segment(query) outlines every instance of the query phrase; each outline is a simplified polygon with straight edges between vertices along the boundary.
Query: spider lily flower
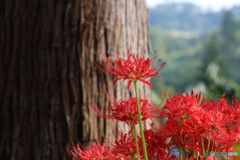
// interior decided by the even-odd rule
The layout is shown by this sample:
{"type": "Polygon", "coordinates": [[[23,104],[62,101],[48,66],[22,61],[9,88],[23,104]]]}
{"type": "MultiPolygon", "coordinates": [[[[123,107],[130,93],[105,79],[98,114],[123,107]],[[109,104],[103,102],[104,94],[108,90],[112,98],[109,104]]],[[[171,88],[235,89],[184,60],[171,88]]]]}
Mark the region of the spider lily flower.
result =
{"type": "Polygon", "coordinates": [[[156,76],[160,78],[162,77],[158,75],[158,74],[162,68],[163,68],[166,63],[166,61],[161,64],[161,59],[158,60],[156,64],[154,64],[155,59],[156,59],[155,53],[152,59],[148,58],[147,59],[143,58],[141,58],[137,59],[134,54],[130,53],[127,59],[123,59],[119,57],[117,59],[113,60],[110,55],[108,59],[105,54],[102,58],[104,68],[99,67],[95,61],[94,62],[98,68],[102,70],[105,73],[115,78],[113,85],[119,80],[122,79],[124,80],[129,79],[127,87],[129,89],[132,82],[133,81],[135,81],[139,80],[144,83],[148,85],[151,89],[153,87],[152,86],[148,80],[146,80],[147,78],[156,76]],[[113,64],[111,63],[115,63],[115,67],[113,64]]]}
{"type": "MultiPolygon", "coordinates": [[[[97,105],[94,100],[94,98],[92,102],[93,106],[92,106],[88,103],[89,108],[98,116],[102,118],[115,120],[119,120],[126,123],[127,124],[131,123],[138,124],[139,120],[137,108],[137,102],[135,97],[131,97],[127,100],[119,99],[121,100],[117,101],[116,100],[113,95],[111,99],[105,88],[105,90],[106,96],[109,101],[109,105],[105,105],[104,111],[101,110],[97,105]]],[[[159,111],[158,106],[151,106],[151,105],[148,99],[140,98],[139,97],[139,101],[141,116],[141,120],[144,121],[148,119],[149,118],[150,119],[159,117],[159,111]]]]}
{"type": "Polygon", "coordinates": [[[194,96],[190,95],[192,96],[179,95],[181,96],[174,95],[174,97],[170,99],[167,99],[167,101],[165,105],[162,109],[162,113],[161,111],[162,117],[168,117],[169,119],[176,118],[174,119],[180,118],[178,117],[184,118],[188,115],[196,114],[197,109],[198,111],[198,105],[197,100],[194,96]]]}
{"type": "MultiPolygon", "coordinates": [[[[98,116],[102,118],[108,119],[119,120],[124,122],[128,124],[129,126],[129,122],[134,122],[132,123],[138,124],[139,121],[137,107],[137,103],[136,98],[132,97],[127,100],[120,99],[118,102],[112,101],[110,101],[111,105],[105,106],[105,111],[102,111],[97,105],[93,99],[93,108],[89,103],[88,105],[91,110],[98,116]]],[[[151,119],[155,117],[158,117],[158,109],[151,106],[148,99],[145,99],[139,98],[140,110],[142,117],[141,116],[142,121],[144,121],[148,119],[148,118],[151,119]]]]}
{"type": "Polygon", "coordinates": [[[221,149],[224,149],[229,152],[230,151],[231,151],[233,146],[238,143],[240,142],[240,128],[236,127],[233,127],[229,129],[227,133],[224,133],[220,131],[217,131],[213,132],[213,137],[212,139],[219,144],[221,149]]]}
{"type": "Polygon", "coordinates": [[[105,146],[104,144],[100,144],[98,141],[97,144],[93,144],[90,146],[86,148],[84,148],[78,144],[75,147],[72,142],[72,146],[70,150],[68,149],[67,149],[68,154],[73,158],[77,160],[92,160],[90,159],[99,160],[115,160],[114,154],[111,153],[110,149],[105,146]]]}
{"type": "MultiPolygon", "coordinates": [[[[127,160],[131,160],[131,156],[134,155],[136,156],[136,147],[135,140],[133,139],[131,134],[127,133],[128,134],[123,134],[121,137],[121,138],[115,140],[115,142],[111,144],[112,148],[113,146],[112,153],[116,155],[117,158],[123,158],[127,160]]],[[[140,145],[139,147],[141,147],[140,145]]],[[[139,140],[139,137],[138,138],[139,140]]]]}
{"type": "MultiPolygon", "coordinates": [[[[162,137],[160,132],[156,132],[150,129],[148,130],[144,130],[144,135],[147,148],[148,158],[151,159],[173,159],[172,155],[171,157],[170,154],[170,148],[168,144],[167,143],[167,139],[166,139],[162,137]]],[[[140,154],[143,158],[143,151],[141,147],[140,150],[140,154]]],[[[142,142],[138,140],[139,146],[142,146],[142,142]]]]}

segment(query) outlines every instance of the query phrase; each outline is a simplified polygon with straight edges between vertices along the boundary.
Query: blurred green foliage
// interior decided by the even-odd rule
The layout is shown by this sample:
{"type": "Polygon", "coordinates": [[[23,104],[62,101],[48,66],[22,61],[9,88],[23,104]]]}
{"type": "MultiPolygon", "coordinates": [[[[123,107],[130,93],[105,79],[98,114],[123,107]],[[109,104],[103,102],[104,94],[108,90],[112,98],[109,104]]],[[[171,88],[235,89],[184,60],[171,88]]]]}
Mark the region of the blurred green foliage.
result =
{"type": "MultiPolygon", "coordinates": [[[[223,16],[225,11],[224,10],[216,12],[207,11],[203,11],[197,6],[191,3],[169,3],[165,4],[159,5],[158,6],[154,8],[150,8],[149,14],[150,13],[149,21],[151,26],[161,27],[162,29],[166,30],[170,30],[174,29],[177,30],[196,31],[196,30],[200,31],[204,31],[204,32],[209,30],[216,29],[221,25],[222,17],[223,16]]],[[[240,6],[234,6],[231,10],[234,15],[237,19],[238,20],[240,20],[240,6]]]]}
{"type": "Polygon", "coordinates": [[[150,8],[150,36],[152,47],[153,49],[157,49],[157,57],[161,57],[163,60],[167,60],[166,66],[160,71],[160,75],[164,79],[154,78],[151,82],[153,86],[153,91],[157,93],[156,96],[160,92],[164,93],[165,89],[173,94],[179,93],[180,89],[183,92],[192,88],[197,92],[202,90],[209,100],[213,92],[213,97],[221,95],[224,93],[231,99],[235,94],[240,99],[240,20],[238,15],[240,15],[240,6],[236,6],[229,10],[224,10],[217,12],[202,12],[197,6],[187,3],[172,3],[157,6],[156,8],[150,8]]]}

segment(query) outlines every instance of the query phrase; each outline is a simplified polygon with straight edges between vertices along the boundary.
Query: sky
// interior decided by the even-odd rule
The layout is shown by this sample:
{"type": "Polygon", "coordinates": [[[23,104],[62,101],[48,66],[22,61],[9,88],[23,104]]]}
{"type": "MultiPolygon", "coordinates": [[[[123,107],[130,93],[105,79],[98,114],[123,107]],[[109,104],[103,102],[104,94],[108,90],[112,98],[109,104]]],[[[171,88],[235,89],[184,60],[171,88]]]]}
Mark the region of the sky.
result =
{"type": "Polygon", "coordinates": [[[226,8],[231,8],[233,6],[237,4],[240,5],[240,0],[146,0],[148,8],[149,7],[153,7],[159,4],[161,4],[165,2],[190,2],[195,4],[201,7],[202,9],[206,10],[210,9],[216,11],[221,10],[223,8],[228,9],[226,8]]]}

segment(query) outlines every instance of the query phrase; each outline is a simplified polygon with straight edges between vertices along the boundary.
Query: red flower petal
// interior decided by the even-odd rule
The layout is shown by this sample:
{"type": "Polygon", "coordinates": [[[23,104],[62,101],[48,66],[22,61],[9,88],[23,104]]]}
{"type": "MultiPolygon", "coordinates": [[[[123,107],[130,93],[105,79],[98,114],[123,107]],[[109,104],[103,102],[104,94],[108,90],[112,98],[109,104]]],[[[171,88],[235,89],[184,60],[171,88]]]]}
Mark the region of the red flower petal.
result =
{"type": "Polygon", "coordinates": [[[152,89],[152,85],[147,81],[140,79],[139,80],[146,84],[152,89]]]}
{"type": "Polygon", "coordinates": [[[130,86],[132,82],[130,79],[127,86],[128,91],[130,88],[130,86]]]}

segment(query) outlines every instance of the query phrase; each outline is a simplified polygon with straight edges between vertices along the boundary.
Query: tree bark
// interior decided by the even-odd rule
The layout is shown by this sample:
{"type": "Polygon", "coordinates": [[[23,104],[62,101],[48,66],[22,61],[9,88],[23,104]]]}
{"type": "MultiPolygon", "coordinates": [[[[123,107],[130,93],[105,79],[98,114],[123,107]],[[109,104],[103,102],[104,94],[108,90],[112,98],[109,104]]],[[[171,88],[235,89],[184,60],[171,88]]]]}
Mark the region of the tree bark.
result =
{"type": "MultiPolygon", "coordinates": [[[[148,13],[145,0],[33,0],[0,0],[0,122],[0,159],[23,160],[48,160],[71,159],[66,153],[66,146],[70,147],[70,142],[80,142],[86,144],[91,140],[100,139],[102,135],[111,134],[113,130],[118,124],[109,120],[100,119],[89,110],[86,101],[91,102],[93,98],[99,106],[103,109],[104,103],[108,103],[104,92],[104,85],[108,89],[113,89],[116,99],[127,98],[132,94],[128,93],[124,95],[127,82],[119,82],[113,87],[112,84],[113,80],[107,76],[93,64],[93,58],[99,64],[101,64],[101,57],[108,52],[114,57],[116,57],[115,51],[118,49],[121,57],[131,45],[133,51],[138,55],[142,48],[147,50],[147,57],[149,45],[148,24],[148,13]]],[[[145,92],[148,92],[148,88],[143,86],[145,92]]]]}

